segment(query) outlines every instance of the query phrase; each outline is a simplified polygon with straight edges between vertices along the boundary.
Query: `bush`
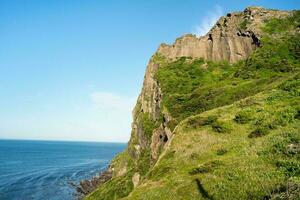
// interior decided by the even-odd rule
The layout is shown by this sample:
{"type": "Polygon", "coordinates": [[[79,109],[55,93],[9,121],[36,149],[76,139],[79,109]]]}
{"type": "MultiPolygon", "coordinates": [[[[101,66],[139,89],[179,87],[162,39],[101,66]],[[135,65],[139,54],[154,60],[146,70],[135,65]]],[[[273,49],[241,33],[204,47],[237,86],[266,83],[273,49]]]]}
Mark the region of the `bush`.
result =
{"type": "Polygon", "coordinates": [[[266,126],[261,126],[257,128],[248,135],[249,138],[254,138],[263,136],[268,134],[269,132],[269,128],[266,126]]]}
{"type": "Polygon", "coordinates": [[[213,115],[209,116],[208,116],[205,121],[205,125],[211,125],[217,121],[217,116],[213,115]]]}
{"type": "Polygon", "coordinates": [[[294,58],[294,59],[298,59],[299,61],[300,57],[300,34],[295,34],[297,35],[292,36],[290,40],[290,44],[291,43],[289,47],[289,49],[294,58]]]}
{"type": "Polygon", "coordinates": [[[213,123],[212,126],[213,131],[220,133],[225,133],[230,131],[231,129],[231,127],[229,126],[230,125],[224,122],[217,121],[213,123]]]}
{"type": "Polygon", "coordinates": [[[280,160],[276,162],[276,166],[280,169],[284,171],[285,174],[289,177],[295,176],[299,176],[300,174],[300,163],[299,161],[291,160],[280,160]]]}
{"type": "Polygon", "coordinates": [[[227,149],[223,148],[221,148],[217,150],[216,154],[219,155],[223,155],[227,153],[228,152],[227,149]]]}
{"type": "Polygon", "coordinates": [[[214,170],[214,168],[218,167],[218,166],[222,165],[222,162],[218,160],[213,160],[215,161],[210,161],[198,167],[193,168],[189,173],[190,175],[201,174],[210,172],[214,170]]]}
{"type": "Polygon", "coordinates": [[[246,19],[245,19],[239,24],[239,28],[242,30],[245,30],[247,28],[247,24],[250,22],[246,19]]]}
{"type": "Polygon", "coordinates": [[[299,152],[300,148],[300,134],[299,134],[295,131],[296,132],[292,131],[293,132],[284,132],[279,135],[278,135],[268,142],[270,142],[270,145],[266,145],[267,148],[264,150],[264,154],[269,154],[273,158],[275,157],[280,158],[284,158],[288,157],[290,158],[294,156],[297,156],[300,158],[299,156],[300,156],[299,154],[297,155],[297,152],[299,152]]]}
{"type": "Polygon", "coordinates": [[[250,110],[243,110],[238,113],[237,114],[234,119],[234,121],[240,124],[245,124],[252,120],[252,114],[250,110]]]}
{"type": "Polygon", "coordinates": [[[300,77],[298,74],[294,79],[290,80],[287,81],[280,85],[279,88],[292,94],[296,96],[299,96],[300,94],[300,77]]]}
{"type": "Polygon", "coordinates": [[[286,126],[288,124],[293,122],[294,121],[294,117],[298,114],[295,113],[297,113],[293,108],[289,107],[287,109],[280,111],[279,110],[276,114],[276,124],[280,125],[281,126],[286,126]]]}
{"type": "Polygon", "coordinates": [[[187,125],[190,127],[194,128],[198,128],[202,126],[211,125],[215,122],[216,122],[217,118],[217,116],[211,115],[213,116],[203,117],[198,117],[200,116],[190,118],[187,122],[187,125]]]}
{"type": "Polygon", "coordinates": [[[192,159],[195,160],[199,159],[199,154],[198,154],[194,152],[190,155],[191,160],[192,159]]]}
{"type": "Polygon", "coordinates": [[[300,120],[300,109],[298,109],[294,117],[296,119],[300,120]]]}

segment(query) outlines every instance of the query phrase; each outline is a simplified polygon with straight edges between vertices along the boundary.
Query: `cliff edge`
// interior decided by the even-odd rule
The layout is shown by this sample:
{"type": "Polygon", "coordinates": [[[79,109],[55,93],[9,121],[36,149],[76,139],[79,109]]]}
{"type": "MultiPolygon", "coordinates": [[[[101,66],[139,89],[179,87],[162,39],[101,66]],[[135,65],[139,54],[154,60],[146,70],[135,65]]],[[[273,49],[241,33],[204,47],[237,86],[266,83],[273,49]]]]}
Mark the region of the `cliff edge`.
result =
{"type": "Polygon", "coordinates": [[[299,92],[299,33],[300,23],[299,11],[283,11],[266,9],[259,7],[248,7],[242,12],[234,12],[220,18],[205,36],[199,37],[189,34],[178,38],[173,45],[161,44],[150,60],[147,66],[142,89],[133,112],[133,117],[131,137],[126,150],[117,156],[112,162],[109,169],[112,174],[112,178],[99,186],[97,190],[88,195],[86,199],[248,199],[271,199],[287,191],[291,198],[299,194],[299,159],[299,92]],[[273,142],[284,138],[293,138],[284,144],[286,148],[292,149],[286,160],[284,156],[272,154],[273,142]],[[275,164],[268,159],[274,155],[281,159],[275,164]],[[282,89],[289,84],[294,92],[282,89]],[[283,106],[275,111],[274,106],[283,106]],[[290,171],[289,164],[293,174],[286,176],[290,171]],[[267,99],[276,98],[272,102],[267,99]],[[276,95],[283,96],[280,100],[276,95]]]}

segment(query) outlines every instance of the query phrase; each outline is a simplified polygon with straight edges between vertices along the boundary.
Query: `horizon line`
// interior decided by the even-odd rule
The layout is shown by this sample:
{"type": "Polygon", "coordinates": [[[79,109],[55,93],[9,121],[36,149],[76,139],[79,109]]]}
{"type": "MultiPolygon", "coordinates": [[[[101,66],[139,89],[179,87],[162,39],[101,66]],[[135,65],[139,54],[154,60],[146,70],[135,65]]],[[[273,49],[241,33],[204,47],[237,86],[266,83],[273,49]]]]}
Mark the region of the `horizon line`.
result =
{"type": "Polygon", "coordinates": [[[35,139],[19,138],[0,138],[0,142],[1,140],[4,141],[2,140],[13,141],[33,141],[40,142],[38,141],[43,142],[43,141],[46,142],[77,142],[94,143],[113,143],[126,144],[129,142],[113,141],[103,141],[87,140],[67,140],[51,139],[35,139]]]}

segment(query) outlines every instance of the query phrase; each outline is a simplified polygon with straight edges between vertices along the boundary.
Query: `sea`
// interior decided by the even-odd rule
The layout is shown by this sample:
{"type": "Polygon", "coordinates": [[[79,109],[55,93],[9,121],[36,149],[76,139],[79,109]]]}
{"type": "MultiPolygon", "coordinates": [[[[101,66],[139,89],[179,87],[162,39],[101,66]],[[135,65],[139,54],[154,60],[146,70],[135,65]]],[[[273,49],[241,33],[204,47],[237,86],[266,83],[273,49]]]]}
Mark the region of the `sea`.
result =
{"type": "Polygon", "coordinates": [[[127,144],[123,143],[80,142],[44,141],[16,140],[0,140],[0,200],[69,200],[78,199],[78,195],[74,186],[79,184],[80,180],[89,179],[106,169],[113,157],[118,153],[125,149],[127,144]]]}

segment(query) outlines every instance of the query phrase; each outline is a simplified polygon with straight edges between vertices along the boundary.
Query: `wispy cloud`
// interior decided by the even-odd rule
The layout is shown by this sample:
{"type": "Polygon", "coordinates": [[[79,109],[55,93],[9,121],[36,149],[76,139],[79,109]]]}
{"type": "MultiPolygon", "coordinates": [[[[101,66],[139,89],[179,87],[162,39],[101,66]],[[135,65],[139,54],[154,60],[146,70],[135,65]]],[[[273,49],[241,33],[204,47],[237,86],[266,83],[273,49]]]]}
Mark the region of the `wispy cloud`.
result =
{"type": "Polygon", "coordinates": [[[205,35],[212,27],[223,14],[222,6],[216,5],[213,9],[212,11],[208,12],[204,18],[202,18],[200,24],[196,26],[193,32],[199,37],[205,35]]]}
{"type": "Polygon", "coordinates": [[[78,99],[75,104],[64,105],[63,110],[59,105],[49,108],[50,112],[47,112],[40,109],[38,113],[21,115],[12,121],[8,118],[0,115],[0,119],[6,125],[0,127],[0,132],[3,132],[2,137],[7,138],[12,138],[12,135],[17,138],[27,138],[26,134],[30,134],[31,139],[77,140],[100,141],[114,142],[113,141],[125,142],[129,140],[131,129],[132,115],[132,111],[137,99],[136,95],[128,96],[112,92],[94,91],[95,92],[85,93],[84,99],[78,99]],[[13,130],[9,127],[16,127],[13,130]],[[34,129],[32,128],[32,124],[34,124],[34,129]]]}
{"type": "Polygon", "coordinates": [[[130,111],[133,109],[134,104],[137,98],[129,97],[120,96],[120,95],[108,92],[93,92],[91,95],[91,99],[94,109],[100,110],[111,111],[123,112],[130,111]]]}
{"type": "Polygon", "coordinates": [[[72,127],[72,131],[68,131],[74,135],[74,131],[79,134],[86,133],[86,137],[96,138],[101,141],[128,141],[130,133],[132,118],[131,114],[134,106],[136,102],[137,98],[136,96],[130,96],[130,97],[109,92],[96,91],[90,94],[90,100],[89,109],[84,111],[82,114],[84,115],[80,119],[73,122],[74,123],[81,126],[81,128],[77,126],[69,125],[72,127]]]}

